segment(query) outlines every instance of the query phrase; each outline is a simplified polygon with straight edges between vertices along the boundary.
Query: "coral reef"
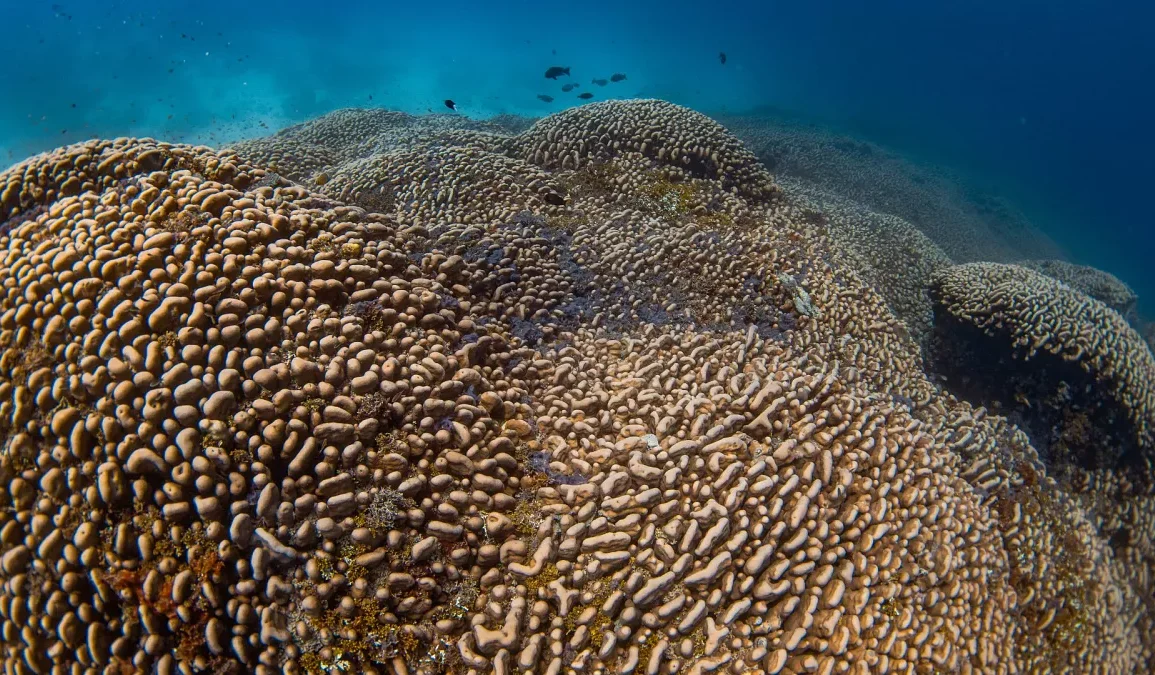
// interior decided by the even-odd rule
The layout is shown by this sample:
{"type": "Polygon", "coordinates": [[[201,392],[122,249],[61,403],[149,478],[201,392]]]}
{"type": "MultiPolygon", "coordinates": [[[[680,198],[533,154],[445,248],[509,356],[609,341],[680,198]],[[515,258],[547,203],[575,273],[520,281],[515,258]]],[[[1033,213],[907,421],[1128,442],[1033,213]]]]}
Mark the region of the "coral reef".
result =
{"type": "Polygon", "coordinates": [[[1088,467],[1115,467],[1124,462],[1150,462],[1155,446],[1155,358],[1139,336],[1118,313],[1098,301],[1054,279],[1024,267],[993,263],[971,263],[946,269],[935,276],[931,292],[935,302],[938,357],[943,368],[957,373],[958,386],[981,399],[990,397],[1035,419],[1035,441],[1060,453],[1078,454],[1077,462],[1088,467]]]}
{"type": "MultiPolygon", "coordinates": [[[[750,152],[713,120],[658,100],[597,103],[526,124],[347,110],[223,151],[128,139],[71,146],[26,161],[1,176],[0,289],[0,625],[6,670],[134,672],[655,673],[693,672],[1139,672],[1153,665],[1149,496],[1125,506],[1119,495],[1148,495],[1134,467],[1090,469],[1061,481],[1017,423],[945,392],[928,373],[917,337],[927,324],[920,280],[934,278],[937,302],[981,323],[973,308],[1001,293],[1000,268],[979,268],[968,297],[954,286],[971,268],[944,268],[946,256],[903,222],[801,188],[780,190],[750,152]]],[[[1138,434],[1153,389],[1116,314],[1037,273],[1021,270],[1072,327],[1082,363],[1109,382],[1095,391],[1126,411],[1138,434]]]]}
{"type": "Polygon", "coordinates": [[[1060,281],[1085,294],[1107,305],[1134,324],[1137,320],[1136,308],[1138,297],[1134,290],[1110,273],[1088,266],[1075,264],[1061,260],[1031,260],[1016,262],[1017,265],[1029,268],[1060,281]]]}
{"type": "Polygon", "coordinates": [[[885,299],[889,308],[907,327],[914,339],[921,344],[928,337],[932,322],[932,306],[926,290],[934,273],[953,264],[946,254],[917,228],[898,217],[875,212],[853,201],[826,193],[793,179],[780,178],[778,182],[786,196],[804,212],[802,216],[825,226],[841,255],[846,257],[844,266],[854,269],[885,299]]]}
{"type": "Polygon", "coordinates": [[[945,170],[914,163],[877,145],[772,115],[721,116],[720,121],[747,144],[774,175],[791,178],[825,192],[859,203],[873,211],[897,216],[918,228],[956,262],[987,261],[1010,262],[1025,258],[1061,258],[1058,246],[1026,218],[997,197],[962,186],[967,183],[945,170]]]}

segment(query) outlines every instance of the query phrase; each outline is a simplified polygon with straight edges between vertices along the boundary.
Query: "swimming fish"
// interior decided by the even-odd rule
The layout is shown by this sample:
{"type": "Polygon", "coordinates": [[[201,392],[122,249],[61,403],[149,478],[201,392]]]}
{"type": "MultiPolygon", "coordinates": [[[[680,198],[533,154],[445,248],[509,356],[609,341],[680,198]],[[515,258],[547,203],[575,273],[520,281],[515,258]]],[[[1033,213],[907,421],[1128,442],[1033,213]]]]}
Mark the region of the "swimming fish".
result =
{"type": "Polygon", "coordinates": [[[604,79],[594,79],[593,78],[592,83],[597,85],[600,86],[605,86],[608,82],[608,80],[604,79]]]}
{"type": "Polygon", "coordinates": [[[549,79],[555,79],[562,75],[570,76],[570,67],[551,66],[545,73],[545,77],[549,79]]]}
{"type": "Polygon", "coordinates": [[[719,58],[721,65],[725,65],[727,61],[727,56],[725,52],[719,52],[719,58]]]}
{"type": "Polygon", "coordinates": [[[546,103],[550,103],[554,100],[551,96],[540,94],[536,97],[540,100],[546,103]]]}
{"type": "Polygon", "coordinates": [[[593,98],[593,94],[590,92],[584,92],[580,94],[579,93],[578,98],[587,100],[593,98]]]}
{"type": "Polygon", "coordinates": [[[560,195],[554,192],[550,192],[545,195],[544,200],[549,204],[557,206],[565,205],[565,199],[560,195]]]}
{"type": "Polygon", "coordinates": [[[444,101],[445,106],[452,110],[456,112],[457,108],[455,102],[449,99],[444,101]]]}
{"type": "Polygon", "coordinates": [[[563,85],[562,90],[563,92],[567,92],[571,91],[579,86],[578,84],[574,83],[563,85]]]}
{"type": "Polygon", "coordinates": [[[610,80],[616,83],[627,79],[626,75],[622,73],[616,73],[611,76],[610,80]]]}

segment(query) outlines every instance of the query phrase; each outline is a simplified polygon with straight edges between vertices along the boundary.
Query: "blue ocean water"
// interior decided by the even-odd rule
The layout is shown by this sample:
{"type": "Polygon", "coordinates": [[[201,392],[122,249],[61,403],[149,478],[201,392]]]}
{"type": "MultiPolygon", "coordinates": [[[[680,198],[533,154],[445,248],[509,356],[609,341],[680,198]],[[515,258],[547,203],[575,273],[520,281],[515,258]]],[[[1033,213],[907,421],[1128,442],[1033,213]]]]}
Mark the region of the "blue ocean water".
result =
{"type": "Polygon", "coordinates": [[[796,3],[721,0],[713,2],[419,2],[265,3],[94,1],[3,3],[0,18],[8,29],[0,46],[0,162],[7,165],[35,152],[87,138],[132,135],[214,145],[257,135],[345,106],[382,106],[415,113],[444,112],[443,99],[454,99],[463,115],[483,117],[505,112],[538,117],[580,103],[580,90],[605,98],[657,97],[715,114],[738,113],[773,106],[879,141],[916,157],[957,168],[1006,195],[1067,250],[1071,259],[1116,273],[1150,303],[1155,296],[1155,217],[1145,201],[1155,180],[1155,131],[1150,123],[1155,79],[1154,7],[1138,2],[1043,1],[935,3],[890,0],[796,3]],[[567,94],[541,74],[550,65],[568,66],[582,88],[567,94]],[[627,80],[600,87],[590,81],[624,72],[627,80]]]}

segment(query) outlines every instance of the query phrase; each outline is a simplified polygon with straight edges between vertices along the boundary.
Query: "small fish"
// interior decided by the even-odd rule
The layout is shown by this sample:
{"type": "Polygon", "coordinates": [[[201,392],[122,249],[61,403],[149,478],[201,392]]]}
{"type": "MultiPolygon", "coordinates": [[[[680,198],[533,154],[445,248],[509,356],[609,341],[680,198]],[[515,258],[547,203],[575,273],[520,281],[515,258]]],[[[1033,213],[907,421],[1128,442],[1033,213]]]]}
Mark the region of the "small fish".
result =
{"type": "Polygon", "coordinates": [[[627,79],[626,75],[622,73],[616,73],[611,76],[610,81],[615,83],[623,81],[627,79]]]}
{"type": "Polygon", "coordinates": [[[545,77],[548,79],[555,79],[562,75],[570,76],[570,67],[551,66],[545,73],[545,77]]]}
{"type": "Polygon", "coordinates": [[[545,195],[544,200],[549,204],[557,206],[561,206],[565,204],[565,198],[555,192],[550,192],[545,195]]]}
{"type": "Polygon", "coordinates": [[[553,97],[548,95],[540,94],[536,96],[540,100],[546,103],[550,103],[554,101],[553,97]]]}
{"type": "Polygon", "coordinates": [[[552,55],[556,55],[557,51],[556,49],[552,49],[551,51],[552,55]]]}
{"type": "Polygon", "coordinates": [[[594,79],[593,78],[592,83],[597,85],[600,86],[605,86],[608,84],[608,80],[604,79],[594,79]]]}
{"type": "Polygon", "coordinates": [[[727,61],[727,56],[725,52],[719,52],[719,58],[721,65],[725,65],[727,61]]]}
{"type": "Polygon", "coordinates": [[[458,110],[454,101],[447,98],[444,102],[445,106],[455,112],[458,110]]]}
{"type": "Polygon", "coordinates": [[[592,99],[594,95],[590,92],[584,92],[580,94],[579,93],[578,98],[588,100],[588,99],[592,99]]]}
{"type": "Polygon", "coordinates": [[[563,86],[562,89],[563,92],[568,92],[578,87],[578,85],[574,83],[570,83],[563,86]]]}

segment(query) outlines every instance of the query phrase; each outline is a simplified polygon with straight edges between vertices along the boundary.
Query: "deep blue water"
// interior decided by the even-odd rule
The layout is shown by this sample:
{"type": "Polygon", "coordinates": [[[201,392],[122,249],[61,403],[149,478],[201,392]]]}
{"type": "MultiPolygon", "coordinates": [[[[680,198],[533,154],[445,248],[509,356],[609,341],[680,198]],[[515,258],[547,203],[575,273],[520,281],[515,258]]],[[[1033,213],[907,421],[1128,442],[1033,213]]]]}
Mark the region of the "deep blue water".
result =
{"type": "Polygon", "coordinates": [[[1011,197],[1079,261],[1117,273],[1153,306],[1155,294],[1155,217],[1147,203],[1155,177],[1155,133],[1151,126],[1155,65],[1155,7],[1135,0],[1101,3],[1079,0],[950,3],[881,1],[814,2],[483,2],[173,2],[37,0],[0,6],[5,35],[0,45],[0,164],[10,164],[32,153],[93,136],[136,135],[215,144],[268,131],[342,106],[384,106],[413,112],[440,111],[443,99],[453,98],[470,117],[504,112],[541,116],[581,101],[541,76],[549,65],[571,66],[574,78],[597,98],[660,97],[708,112],[744,112],[767,104],[822,119],[928,160],[953,165],[1011,197]],[[602,88],[589,83],[618,71],[629,79],[602,88]],[[552,105],[535,99],[542,92],[556,97],[552,105]],[[719,50],[729,55],[724,67],[717,60],[719,50]]]}

